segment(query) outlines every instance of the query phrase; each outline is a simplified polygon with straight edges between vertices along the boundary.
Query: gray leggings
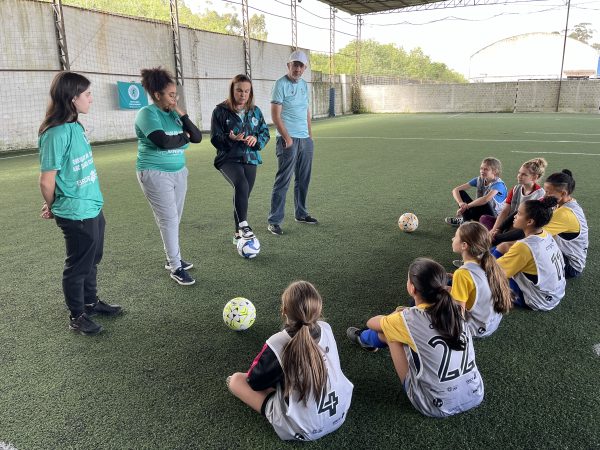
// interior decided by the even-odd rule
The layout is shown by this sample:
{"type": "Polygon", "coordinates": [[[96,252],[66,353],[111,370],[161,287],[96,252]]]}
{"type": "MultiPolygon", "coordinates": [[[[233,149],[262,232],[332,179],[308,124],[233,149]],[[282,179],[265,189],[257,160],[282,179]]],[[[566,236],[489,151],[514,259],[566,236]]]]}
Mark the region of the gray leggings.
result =
{"type": "Polygon", "coordinates": [[[137,172],[137,177],[142,190],[151,207],[162,238],[166,256],[173,272],[181,266],[181,255],[179,243],[179,225],[181,220],[187,188],[188,169],[184,168],[177,172],[166,172],[155,170],[143,170],[137,172]]]}

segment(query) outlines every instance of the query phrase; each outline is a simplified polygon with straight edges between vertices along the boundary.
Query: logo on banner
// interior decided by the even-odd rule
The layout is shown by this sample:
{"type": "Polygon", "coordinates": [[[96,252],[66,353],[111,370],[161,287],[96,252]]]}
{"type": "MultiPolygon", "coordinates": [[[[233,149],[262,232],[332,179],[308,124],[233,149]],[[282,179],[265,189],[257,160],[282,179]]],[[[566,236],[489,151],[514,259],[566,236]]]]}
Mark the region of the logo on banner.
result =
{"type": "Polygon", "coordinates": [[[140,96],[140,91],[138,88],[135,84],[133,84],[129,86],[128,91],[129,97],[133,100],[138,100],[140,96]]]}

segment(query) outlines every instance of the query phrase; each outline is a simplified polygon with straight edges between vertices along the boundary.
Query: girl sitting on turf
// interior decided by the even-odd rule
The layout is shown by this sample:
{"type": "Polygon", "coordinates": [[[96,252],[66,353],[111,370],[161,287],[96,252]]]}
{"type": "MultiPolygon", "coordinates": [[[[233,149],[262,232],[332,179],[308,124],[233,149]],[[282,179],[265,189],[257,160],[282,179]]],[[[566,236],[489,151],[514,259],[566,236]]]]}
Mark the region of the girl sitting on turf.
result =
{"type": "Polygon", "coordinates": [[[534,200],[543,198],[545,191],[537,182],[543,175],[547,164],[546,160],[542,158],[535,158],[524,163],[520,168],[517,175],[518,184],[514,186],[508,194],[502,210],[497,218],[491,216],[485,215],[480,218],[480,222],[486,226],[490,231],[492,239],[492,245],[495,246],[502,242],[514,241],[523,237],[519,234],[509,233],[513,226],[513,220],[518,208],[519,204],[527,200],[534,200]]]}
{"type": "Polygon", "coordinates": [[[484,387],[476,365],[470,330],[465,321],[461,307],[453,301],[447,288],[447,273],[441,265],[431,259],[417,258],[408,269],[407,291],[416,303],[414,307],[400,307],[394,312],[386,316],[375,316],[368,320],[366,329],[361,330],[351,326],[347,331],[348,338],[368,351],[375,351],[380,348],[389,347],[394,366],[410,401],[417,410],[428,417],[444,417],[456,414],[478,406],[484,398],[484,387]]]}
{"type": "Polygon", "coordinates": [[[558,202],[558,207],[554,212],[550,221],[544,228],[549,233],[554,236],[556,242],[563,255],[565,262],[565,273],[567,278],[578,277],[584,269],[586,262],[588,243],[588,225],[582,208],[572,196],[575,186],[575,181],[570,171],[566,169],[561,172],[552,174],[546,179],[544,186],[547,195],[556,198],[558,202]]]}
{"type": "Polygon", "coordinates": [[[524,232],[525,238],[513,243],[502,243],[493,252],[494,256],[499,257],[498,263],[504,270],[510,282],[510,286],[516,297],[514,301],[516,305],[544,311],[551,310],[558,304],[565,294],[565,276],[564,259],[561,251],[551,234],[542,228],[550,222],[553,209],[558,203],[555,197],[546,197],[541,200],[529,200],[520,204],[514,220],[514,227],[524,232]]]}
{"type": "Polygon", "coordinates": [[[507,191],[505,183],[501,180],[500,176],[502,168],[501,163],[497,158],[489,157],[483,160],[480,167],[480,176],[472,179],[468,182],[460,185],[456,187],[452,190],[452,194],[459,207],[455,217],[446,217],[445,222],[453,226],[460,226],[463,222],[472,220],[478,221],[482,215],[497,216],[502,208],[502,203],[506,200],[507,191]],[[476,187],[476,199],[473,201],[466,191],[470,187],[476,187]]]}
{"type": "Polygon", "coordinates": [[[466,309],[467,324],[474,337],[485,337],[491,335],[498,327],[503,315],[509,312],[512,305],[512,296],[506,276],[490,252],[490,234],[484,226],[476,222],[469,222],[463,224],[458,228],[452,241],[452,250],[461,255],[460,266],[452,275],[452,282],[451,297],[466,309]]]}
{"type": "Polygon", "coordinates": [[[322,308],[321,296],[311,283],[304,281],[295,281],[283,292],[281,311],[285,321],[284,329],[270,337],[254,360],[247,373],[235,373],[227,379],[228,387],[233,394],[256,411],[265,416],[282,440],[315,440],[338,429],[345,420],[351,401],[353,385],[342,373],[336,343],[330,325],[320,320],[322,308]]]}

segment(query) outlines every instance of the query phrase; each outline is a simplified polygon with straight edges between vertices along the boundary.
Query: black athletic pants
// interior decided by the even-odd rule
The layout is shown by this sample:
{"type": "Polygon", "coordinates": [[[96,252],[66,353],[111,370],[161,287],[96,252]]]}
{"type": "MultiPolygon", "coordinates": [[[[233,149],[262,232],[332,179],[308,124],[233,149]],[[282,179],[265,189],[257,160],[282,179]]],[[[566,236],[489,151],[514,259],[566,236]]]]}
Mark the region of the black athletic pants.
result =
{"type": "Polygon", "coordinates": [[[513,228],[513,223],[516,212],[507,217],[500,227],[498,232],[492,241],[492,246],[496,246],[503,242],[511,242],[519,240],[525,237],[523,230],[513,228]]]}
{"type": "Polygon", "coordinates": [[[233,186],[234,192],[233,202],[234,206],[234,229],[237,234],[239,223],[247,220],[249,197],[255,181],[257,169],[256,165],[233,162],[226,162],[220,167],[220,171],[228,182],[233,186]]]}
{"type": "Polygon", "coordinates": [[[105,221],[102,211],[95,218],[80,220],[71,220],[55,216],[56,223],[62,230],[66,246],[66,257],[64,267],[62,283],[65,300],[72,317],[76,317],[83,313],[85,304],[95,304],[97,297],[97,267],[103,256],[105,221]]]}
{"type": "MultiPolygon", "coordinates": [[[[480,217],[484,215],[496,216],[495,212],[487,202],[486,204],[467,209],[463,214],[464,221],[479,221],[480,217]]],[[[459,193],[462,201],[468,204],[473,201],[466,191],[461,190],[459,193]]]]}

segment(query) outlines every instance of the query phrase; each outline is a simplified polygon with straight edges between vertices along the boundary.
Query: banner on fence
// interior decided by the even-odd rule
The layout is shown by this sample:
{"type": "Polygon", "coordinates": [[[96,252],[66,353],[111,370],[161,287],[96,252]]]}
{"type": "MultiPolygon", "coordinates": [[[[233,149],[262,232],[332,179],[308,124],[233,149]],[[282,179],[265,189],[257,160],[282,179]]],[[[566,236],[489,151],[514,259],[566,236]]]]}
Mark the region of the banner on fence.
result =
{"type": "Polygon", "coordinates": [[[133,82],[122,82],[118,81],[117,84],[120,108],[125,109],[139,109],[148,105],[148,102],[146,94],[141,84],[133,82]]]}

